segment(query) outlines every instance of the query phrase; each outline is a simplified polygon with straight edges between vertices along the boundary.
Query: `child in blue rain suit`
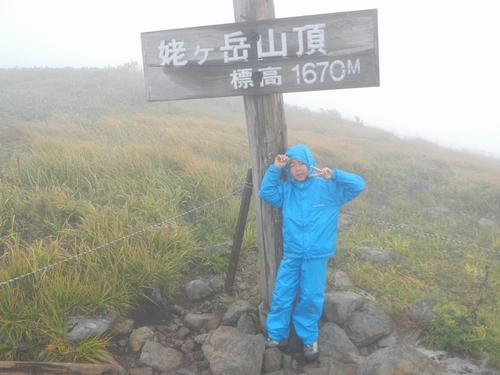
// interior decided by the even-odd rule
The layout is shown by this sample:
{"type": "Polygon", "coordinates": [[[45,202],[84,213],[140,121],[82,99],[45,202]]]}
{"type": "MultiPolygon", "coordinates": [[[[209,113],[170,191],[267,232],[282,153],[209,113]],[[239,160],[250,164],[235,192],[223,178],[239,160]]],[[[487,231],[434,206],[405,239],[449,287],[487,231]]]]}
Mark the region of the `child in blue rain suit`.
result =
{"type": "Polygon", "coordinates": [[[319,357],[318,340],[318,322],[322,314],[326,281],[328,258],[334,255],[336,242],[339,212],[342,205],[352,200],[364,190],[365,184],[361,177],[338,169],[317,168],[314,158],[306,145],[298,145],[290,148],[284,155],[278,155],[265,174],[260,187],[259,197],[274,207],[282,210],[283,224],[282,230],[283,240],[283,257],[278,270],[272,302],[266,323],[268,336],[266,347],[285,347],[288,343],[290,321],[292,317],[296,333],[303,342],[305,359],[311,362],[319,357]],[[287,176],[287,180],[280,179],[282,168],[287,176]],[[299,299],[294,309],[293,303],[299,292],[299,299]]]}

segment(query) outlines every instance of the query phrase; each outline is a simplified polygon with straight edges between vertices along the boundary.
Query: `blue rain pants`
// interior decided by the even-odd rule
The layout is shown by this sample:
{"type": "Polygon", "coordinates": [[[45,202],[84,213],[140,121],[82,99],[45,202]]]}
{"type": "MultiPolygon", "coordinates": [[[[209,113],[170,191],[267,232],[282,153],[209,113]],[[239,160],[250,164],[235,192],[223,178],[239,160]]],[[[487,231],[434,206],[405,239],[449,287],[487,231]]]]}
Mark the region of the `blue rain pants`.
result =
{"type": "Polygon", "coordinates": [[[328,258],[310,259],[299,259],[283,258],[280,264],[277,275],[273,298],[266,322],[267,335],[272,339],[281,342],[289,338],[290,330],[290,319],[292,319],[296,333],[305,346],[317,342],[319,334],[318,323],[323,310],[326,281],[328,258]],[[297,293],[300,293],[297,305],[293,306],[297,293]]]}

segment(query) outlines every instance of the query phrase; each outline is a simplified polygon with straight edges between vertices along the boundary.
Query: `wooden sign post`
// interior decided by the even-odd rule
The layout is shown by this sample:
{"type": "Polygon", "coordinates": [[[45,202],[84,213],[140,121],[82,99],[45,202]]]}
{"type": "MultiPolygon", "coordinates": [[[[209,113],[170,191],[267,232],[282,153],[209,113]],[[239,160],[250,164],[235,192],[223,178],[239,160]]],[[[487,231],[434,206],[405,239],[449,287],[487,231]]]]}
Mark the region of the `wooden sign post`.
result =
{"type": "Polygon", "coordinates": [[[261,321],[269,309],[278,266],[282,256],[281,214],[262,201],[257,196],[263,175],[277,154],[284,153],[287,148],[287,134],[282,93],[379,86],[377,11],[372,9],[359,11],[276,19],[272,0],[233,0],[235,23],[219,25],[142,33],[141,37],[148,101],[159,101],[214,97],[243,96],[248,134],[254,191],[254,200],[259,241],[259,254],[262,298],[261,311],[261,321]]]}
{"type": "MultiPolygon", "coordinates": [[[[285,152],[288,144],[287,137],[287,129],[285,120],[283,96],[280,92],[266,95],[244,96],[244,103],[252,169],[254,202],[258,235],[261,290],[262,301],[259,307],[260,322],[263,328],[269,311],[278,267],[282,257],[283,243],[281,233],[281,213],[258,198],[260,184],[267,168],[273,161],[275,156],[285,152]]],[[[275,18],[273,1],[261,0],[233,0],[233,4],[236,22],[244,22],[275,18]]]]}

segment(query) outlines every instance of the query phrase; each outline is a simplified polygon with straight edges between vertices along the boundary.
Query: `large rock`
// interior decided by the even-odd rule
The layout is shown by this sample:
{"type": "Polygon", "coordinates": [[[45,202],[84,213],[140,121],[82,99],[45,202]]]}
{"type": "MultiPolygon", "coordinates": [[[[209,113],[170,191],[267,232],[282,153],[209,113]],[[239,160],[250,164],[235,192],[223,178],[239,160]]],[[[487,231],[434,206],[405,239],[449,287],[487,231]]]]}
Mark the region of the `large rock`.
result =
{"type": "Polygon", "coordinates": [[[176,350],[171,348],[167,348],[158,343],[148,341],[143,346],[139,360],[140,364],[150,367],[157,371],[167,372],[178,368],[183,363],[183,354],[176,350]]]}
{"type": "Polygon", "coordinates": [[[210,331],[215,329],[219,326],[220,320],[217,316],[209,313],[202,314],[188,313],[184,318],[184,324],[188,327],[197,332],[202,333],[210,331]]]}
{"type": "Polygon", "coordinates": [[[326,293],[325,298],[323,312],[324,318],[328,321],[336,324],[341,327],[342,327],[347,318],[355,311],[362,307],[365,299],[360,295],[356,293],[348,291],[340,291],[342,292],[330,293],[326,293]]]}
{"type": "Polygon", "coordinates": [[[402,345],[391,346],[377,351],[365,358],[359,365],[356,375],[443,375],[443,368],[434,361],[410,346],[402,345]]]}
{"type": "Polygon", "coordinates": [[[154,332],[148,327],[144,326],[132,331],[129,341],[132,352],[139,352],[147,341],[154,341],[154,332]]]}
{"type": "Polygon", "coordinates": [[[389,335],[393,330],[394,324],[388,314],[383,310],[374,306],[367,305],[365,309],[353,312],[349,318],[346,321],[343,328],[349,338],[357,348],[369,345],[373,343],[382,337],[389,335]]]}
{"type": "Polygon", "coordinates": [[[416,302],[405,307],[403,310],[405,313],[413,322],[422,327],[429,323],[432,319],[436,318],[436,314],[433,311],[433,305],[431,300],[427,299],[423,299],[416,302]]]}
{"type": "Polygon", "coordinates": [[[231,326],[236,325],[240,317],[246,314],[253,313],[258,313],[258,309],[250,303],[248,301],[238,300],[231,305],[226,312],[223,317],[221,323],[222,325],[231,326]]]}
{"type": "Polygon", "coordinates": [[[227,326],[221,326],[216,330],[211,332],[202,347],[203,352],[210,365],[213,375],[260,375],[262,367],[264,350],[265,350],[264,338],[261,334],[255,335],[248,335],[233,327],[227,326]]]}
{"type": "Polygon", "coordinates": [[[354,353],[359,354],[359,351],[350,340],[342,329],[333,323],[327,322],[320,329],[318,342],[320,350],[320,354],[319,361],[322,363],[327,362],[333,359],[337,361],[341,361],[344,359],[344,355],[348,353],[354,353]]]}
{"type": "Polygon", "coordinates": [[[68,321],[68,332],[66,337],[68,341],[75,342],[80,342],[88,338],[95,337],[100,335],[110,330],[113,326],[116,319],[114,316],[106,315],[93,316],[89,317],[83,316],[70,318],[68,321]]]}
{"type": "Polygon", "coordinates": [[[184,288],[187,297],[191,300],[198,300],[212,296],[215,292],[201,280],[194,280],[187,283],[184,288]]]}
{"type": "Polygon", "coordinates": [[[264,353],[263,366],[264,371],[266,374],[275,372],[280,370],[282,365],[282,359],[283,355],[280,349],[276,348],[270,348],[266,349],[264,353]]]}
{"type": "Polygon", "coordinates": [[[244,314],[238,320],[236,327],[237,328],[241,331],[247,334],[254,335],[258,333],[258,329],[253,319],[250,315],[244,314]]]}

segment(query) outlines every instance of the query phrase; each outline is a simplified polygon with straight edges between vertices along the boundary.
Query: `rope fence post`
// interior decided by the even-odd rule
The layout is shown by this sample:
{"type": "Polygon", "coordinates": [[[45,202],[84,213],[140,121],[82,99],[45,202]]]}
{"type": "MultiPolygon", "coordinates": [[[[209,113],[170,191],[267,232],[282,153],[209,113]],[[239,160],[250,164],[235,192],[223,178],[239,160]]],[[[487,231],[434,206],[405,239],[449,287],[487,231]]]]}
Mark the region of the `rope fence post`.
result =
{"type": "Polygon", "coordinates": [[[247,172],[246,180],[241,202],[239,214],[236,226],[232,249],[230,258],[224,287],[226,292],[229,292],[233,285],[237,269],[240,252],[245,230],[252,193],[253,187],[252,170],[250,167],[247,172]]]}

